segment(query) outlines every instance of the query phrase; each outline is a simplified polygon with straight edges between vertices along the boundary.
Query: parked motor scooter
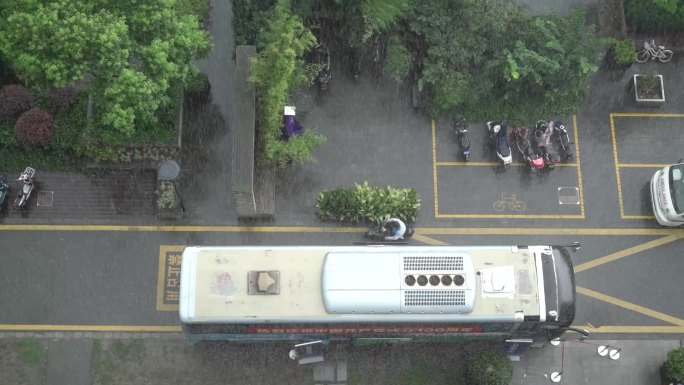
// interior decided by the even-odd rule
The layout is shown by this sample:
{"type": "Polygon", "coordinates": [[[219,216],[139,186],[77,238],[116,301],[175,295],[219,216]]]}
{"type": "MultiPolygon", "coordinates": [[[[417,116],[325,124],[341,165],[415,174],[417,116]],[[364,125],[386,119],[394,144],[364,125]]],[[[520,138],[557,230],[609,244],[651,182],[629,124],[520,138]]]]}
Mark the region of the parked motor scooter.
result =
{"type": "Polygon", "coordinates": [[[501,161],[503,171],[512,164],[512,156],[507,134],[507,126],[505,122],[494,122],[490,121],[486,123],[487,131],[487,141],[491,149],[495,149],[497,157],[501,161]]]}
{"type": "Polygon", "coordinates": [[[512,129],[511,135],[512,139],[520,153],[524,163],[528,172],[533,173],[543,170],[545,166],[544,161],[539,155],[535,153],[528,139],[528,135],[529,129],[525,127],[512,129]]]}
{"type": "Polygon", "coordinates": [[[10,193],[11,187],[7,184],[4,176],[0,176],[0,217],[4,212],[4,205],[5,199],[10,193]]]}
{"type": "Polygon", "coordinates": [[[13,210],[21,210],[23,214],[26,212],[28,205],[28,201],[31,195],[34,190],[37,183],[35,180],[35,168],[27,167],[21,174],[17,181],[22,181],[23,183],[22,189],[19,191],[17,196],[13,204],[13,210]]]}
{"type": "Polygon", "coordinates": [[[574,143],[570,140],[569,135],[562,121],[550,121],[549,123],[553,128],[555,137],[557,138],[558,147],[562,161],[566,162],[573,159],[573,154],[571,144],[574,143]]]}
{"type": "Polygon", "coordinates": [[[549,169],[555,168],[555,164],[560,163],[562,158],[557,154],[551,141],[551,138],[553,134],[553,125],[552,125],[540,120],[537,123],[535,127],[534,138],[537,149],[544,160],[545,165],[549,169]]]}
{"type": "Polygon", "coordinates": [[[385,237],[387,234],[387,229],[384,222],[370,227],[368,231],[363,235],[368,239],[375,242],[399,243],[404,242],[410,238],[411,238],[414,233],[414,229],[413,225],[409,223],[405,223],[406,227],[406,230],[404,234],[403,239],[397,240],[386,240],[385,237]]]}
{"type": "Polygon", "coordinates": [[[330,59],[330,53],[328,47],[322,43],[317,45],[315,49],[316,57],[316,63],[321,65],[322,67],[317,77],[316,81],[318,85],[319,91],[326,91],[329,89],[332,76],[331,74],[330,59]]]}
{"type": "Polygon", "coordinates": [[[465,162],[469,161],[470,151],[470,141],[468,136],[467,123],[463,117],[459,119],[455,120],[452,123],[458,146],[463,157],[465,162]]]}

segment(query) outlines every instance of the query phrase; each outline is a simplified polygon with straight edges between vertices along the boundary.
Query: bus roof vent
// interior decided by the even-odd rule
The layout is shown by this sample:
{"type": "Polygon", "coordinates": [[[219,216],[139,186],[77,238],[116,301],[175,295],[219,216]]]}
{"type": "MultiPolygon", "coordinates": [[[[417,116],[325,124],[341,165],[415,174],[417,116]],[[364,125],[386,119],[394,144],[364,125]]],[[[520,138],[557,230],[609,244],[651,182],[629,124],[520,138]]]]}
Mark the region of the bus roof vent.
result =
{"type": "Polygon", "coordinates": [[[420,312],[431,313],[467,313],[472,311],[473,303],[467,303],[467,290],[404,290],[401,313],[416,313],[420,312]]]}
{"type": "Polygon", "coordinates": [[[464,267],[463,262],[463,256],[455,255],[412,255],[407,253],[403,255],[403,271],[462,271],[464,267]]]}
{"type": "Polygon", "coordinates": [[[275,295],[279,294],[279,286],[280,282],[279,271],[275,270],[270,271],[252,271],[248,272],[248,294],[253,295],[275,295]]]}

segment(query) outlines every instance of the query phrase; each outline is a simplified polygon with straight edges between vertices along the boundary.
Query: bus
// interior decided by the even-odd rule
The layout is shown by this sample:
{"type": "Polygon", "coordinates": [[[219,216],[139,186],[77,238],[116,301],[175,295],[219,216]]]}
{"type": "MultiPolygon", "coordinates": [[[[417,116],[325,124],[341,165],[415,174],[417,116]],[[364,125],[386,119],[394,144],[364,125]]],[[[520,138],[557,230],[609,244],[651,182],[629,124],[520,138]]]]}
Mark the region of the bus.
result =
{"type": "Polygon", "coordinates": [[[480,338],[520,341],[539,346],[546,341],[558,338],[571,327],[575,314],[575,285],[573,268],[568,248],[578,249],[578,243],[567,246],[240,246],[232,247],[186,247],[182,256],[179,304],[179,314],[183,329],[190,340],[269,341],[296,340],[351,341],[357,343],[405,341],[445,341],[480,338]]]}

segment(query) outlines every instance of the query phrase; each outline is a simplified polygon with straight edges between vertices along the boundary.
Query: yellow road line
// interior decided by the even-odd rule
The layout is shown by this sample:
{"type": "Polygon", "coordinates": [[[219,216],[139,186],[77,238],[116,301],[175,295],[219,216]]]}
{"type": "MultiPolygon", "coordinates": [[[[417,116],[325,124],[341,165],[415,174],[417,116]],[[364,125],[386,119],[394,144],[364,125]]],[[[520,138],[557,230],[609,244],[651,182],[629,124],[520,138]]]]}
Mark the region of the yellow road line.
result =
{"type": "Polygon", "coordinates": [[[0,331],[85,331],[108,332],[181,332],[182,328],[179,326],[170,326],[122,325],[54,325],[32,324],[0,324],[0,331]]]}
{"type": "Polygon", "coordinates": [[[597,236],[620,235],[649,235],[656,236],[679,235],[684,236],[684,229],[651,229],[635,228],[631,229],[613,228],[478,228],[474,227],[460,228],[444,227],[446,228],[416,228],[416,234],[426,235],[528,235],[576,235],[597,236]]]}
{"type": "Polygon", "coordinates": [[[620,163],[618,166],[621,168],[662,168],[666,166],[669,166],[669,164],[650,164],[630,163],[620,163]]]}
{"type": "Polygon", "coordinates": [[[610,122],[611,134],[613,149],[613,154],[615,167],[616,179],[618,195],[619,208],[620,212],[620,217],[624,219],[624,211],[622,195],[620,176],[619,169],[619,163],[617,150],[616,137],[614,125],[614,116],[630,116],[628,115],[617,115],[612,112],[609,116],[610,118],[610,122]]]}
{"type": "Polygon", "coordinates": [[[436,218],[439,214],[438,203],[439,202],[438,193],[438,184],[437,171],[436,148],[436,132],[435,123],[434,119],[431,120],[432,136],[432,157],[433,167],[434,201],[434,211],[436,218]]]}
{"type": "MultiPolygon", "coordinates": [[[[25,231],[115,231],[148,232],[205,232],[228,233],[248,232],[259,233],[362,233],[368,230],[364,227],[346,227],[284,226],[143,226],[73,225],[0,225],[0,230],[25,231]]],[[[428,227],[424,228],[416,228],[416,233],[424,235],[458,235],[471,234],[484,235],[493,234],[526,235],[658,235],[684,234],[684,229],[670,228],[532,228],[487,228],[465,227],[461,228],[455,227],[428,227]]]]}
{"type": "Polygon", "coordinates": [[[316,233],[361,233],[366,231],[366,228],[354,227],[339,227],[293,226],[289,227],[281,226],[156,226],[152,225],[148,226],[143,225],[139,226],[107,225],[0,225],[0,231],[6,230],[23,231],[127,231],[144,232],[148,231],[153,232],[261,232],[288,233],[293,232],[316,233]]]}
{"type": "Polygon", "coordinates": [[[684,327],[678,326],[602,326],[594,328],[580,326],[576,326],[577,328],[584,329],[593,334],[604,333],[641,333],[639,334],[656,333],[684,333],[684,327]]]}
{"type": "Polygon", "coordinates": [[[585,218],[583,190],[582,177],[580,156],[580,152],[578,131],[576,115],[573,115],[573,129],[575,137],[574,136],[575,152],[576,155],[575,160],[577,167],[578,186],[580,202],[580,215],[583,219],[585,218]]]}
{"type": "Polygon", "coordinates": [[[610,296],[579,286],[576,289],[578,293],[624,308],[647,316],[680,326],[684,326],[684,320],[650,309],[610,296]]]}
{"type": "Polygon", "coordinates": [[[476,219],[493,218],[516,218],[539,219],[543,218],[552,219],[582,219],[585,217],[581,214],[573,215],[549,214],[480,214],[439,214],[436,218],[472,218],[476,219]]]}
{"type": "Polygon", "coordinates": [[[598,258],[588,262],[575,266],[574,271],[577,273],[594,268],[601,265],[641,252],[647,250],[672,242],[682,238],[682,234],[673,234],[654,240],[640,244],[636,246],[613,253],[603,257],[598,258]]]}
{"type": "Polygon", "coordinates": [[[621,218],[623,219],[655,219],[655,217],[651,215],[626,215],[621,218]]]}
{"type": "MultiPolygon", "coordinates": [[[[498,162],[469,162],[447,161],[442,161],[436,162],[436,166],[499,166],[502,164],[498,162]]],[[[555,165],[558,167],[577,167],[577,163],[559,163],[555,165]]],[[[516,167],[521,167],[526,165],[523,163],[514,162],[509,165],[516,167]]]]}
{"type": "Polygon", "coordinates": [[[680,117],[678,118],[684,117],[684,114],[668,114],[646,113],[612,113],[609,115],[617,117],[680,117]]]}
{"type": "Polygon", "coordinates": [[[414,234],[413,239],[431,245],[447,245],[449,244],[438,240],[424,235],[418,234],[414,234]]]}

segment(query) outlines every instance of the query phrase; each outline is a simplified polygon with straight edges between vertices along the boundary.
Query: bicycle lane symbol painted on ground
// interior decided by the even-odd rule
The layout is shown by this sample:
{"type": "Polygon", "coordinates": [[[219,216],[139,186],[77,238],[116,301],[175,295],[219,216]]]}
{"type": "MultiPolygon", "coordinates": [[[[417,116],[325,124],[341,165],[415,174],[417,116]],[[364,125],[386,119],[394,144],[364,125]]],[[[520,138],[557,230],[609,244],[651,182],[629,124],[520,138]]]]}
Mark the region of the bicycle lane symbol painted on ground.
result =
{"type": "Polygon", "coordinates": [[[521,212],[526,210],[526,205],[524,201],[518,199],[516,194],[512,194],[502,193],[498,200],[494,201],[492,205],[495,211],[502,211],[507,208],[513,211],[521,212]]]}

